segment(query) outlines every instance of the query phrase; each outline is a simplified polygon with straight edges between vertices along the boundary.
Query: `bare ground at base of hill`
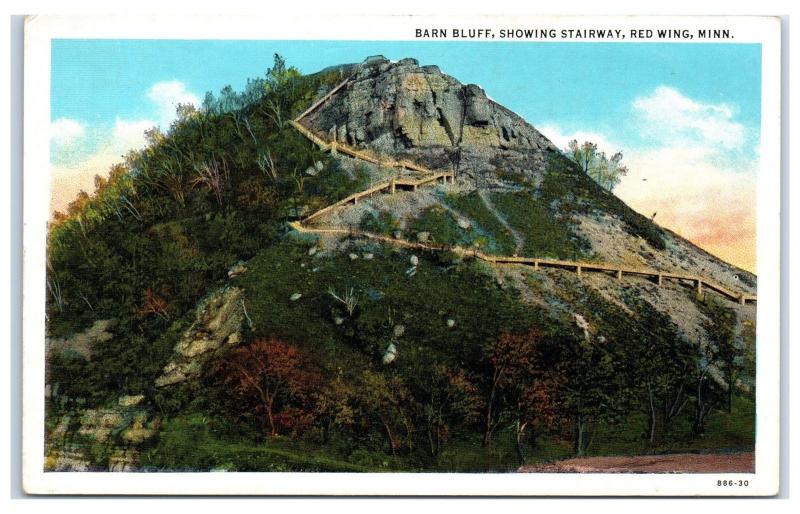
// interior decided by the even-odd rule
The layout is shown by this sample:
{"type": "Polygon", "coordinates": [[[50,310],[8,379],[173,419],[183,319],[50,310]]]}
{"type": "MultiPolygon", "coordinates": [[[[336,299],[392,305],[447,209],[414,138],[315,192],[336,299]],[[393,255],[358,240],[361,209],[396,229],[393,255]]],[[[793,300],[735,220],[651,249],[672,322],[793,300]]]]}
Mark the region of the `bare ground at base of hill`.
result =
{"type": "Polygon", "coordinates": [[[520,472],[540,473],[754,473],[754,452],[740,452],[728,454],[687,454],[631,456],[583,457],[530,466],[524,466],[519,469],[520,472]]]}

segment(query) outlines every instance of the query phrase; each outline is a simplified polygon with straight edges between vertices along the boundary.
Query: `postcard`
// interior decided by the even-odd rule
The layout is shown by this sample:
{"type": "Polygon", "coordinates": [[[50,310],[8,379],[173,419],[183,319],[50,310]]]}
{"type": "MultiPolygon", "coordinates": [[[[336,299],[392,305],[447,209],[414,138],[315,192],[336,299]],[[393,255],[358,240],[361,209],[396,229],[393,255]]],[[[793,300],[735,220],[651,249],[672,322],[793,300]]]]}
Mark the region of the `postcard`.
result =
{"type": "Polygon", "coordinates": [[[779,491],[780,293],[780,21],[761,17],[689,17],[317,16],[295,17],[28,17],[25,36],[24,261],[24,488],[31,494],[670,496],[766,496],[779,491]]]}

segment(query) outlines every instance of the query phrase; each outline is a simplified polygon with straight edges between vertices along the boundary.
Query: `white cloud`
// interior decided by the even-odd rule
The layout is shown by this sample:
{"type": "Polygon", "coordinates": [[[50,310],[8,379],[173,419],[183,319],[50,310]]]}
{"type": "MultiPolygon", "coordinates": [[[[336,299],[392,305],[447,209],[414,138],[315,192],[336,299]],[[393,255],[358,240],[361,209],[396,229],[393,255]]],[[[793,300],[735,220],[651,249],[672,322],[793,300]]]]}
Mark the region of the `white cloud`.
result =
{"type": "Polygon", "coordinates": [[[117,117],[111,130],[102,130],[98,127],[88,127],[75,120],[64,118],[56,120],[51,124],[51,211],[64,210],[80,190],[90,192],[94,190],[94,175],[106,176],[111,165],[121,162],[129,150],[142,148],[146,142],[144,135],[145,130],[157,125],[165,132],[176,118],[175,109],[179,103],[199,105],[199,98],[187,89],[183,82],[177,80],[156,82],[146,92],[146,97],[150,100],[152,115],[136,119],[124,119],[117,117]]]}
{"type": "Polygon", "coordinates": [[[756,147],[754,159],[741,158],[740,151],[745,149],[746,128],[735,120],[735,108],[724,104],[704,104],[688,97],[673,88],[661,86],[648,95],[632,101],[633,115],[631,122],[650,138],[651,144],[640,147],[625,145],[599,131],[588,130],[568,133],[555,124],[542,125],[539,130],[560,148],[565,148],[571,139],[598,143],[598,149],[610,155],[622,149],[629,172],[615,190],[615,194],[633,208],[648,217],[657,212],[655,221],[725,259],[748,269],[755,268],[756,174],[759,153],[756,147]]]}
{"type": "Polygon", "coordinates": [[[95,175],[106,176],[111,165],[124,161],[123,157],[129,150],[142,148],[145,144],[144,131],[154,126],[155,122],[151,120],[125,120],[117,118],[111,132],[111,137],[104,141],[98,149],[91,153],[82,157],[78,162],[69,164],[51,163],[51,188],[52,192],[50,205],[51,211],[64,211],[69,204],[81,190],[91,193],[94,189],[94,179],[95,175]]]}
{"type": "Polygon", "coordinates": [[[647,135],[661,142],[681,142],[693,144],[719,146],[728,150],[741,148],[745,141],[746,131],[743,124],[733,121],[735,113],[732,107],[723,103],[718,104],[702,103],[688,97],[672,87],[660,86],[647,96],[636,98],[633,103],[634,112],[641,122],[641,127],[647,135]]]}
{"type": "Polygon", "coordinates": [[[70,162],[74,163],[80,160],[87,152],[87,145],[90,144],[90,138],[87,137],[87,130],[83,123],[73,119],[67,118],[60,118],[51,122],[49,126],[49,142],[50,154],[53,161],[62,164],[70,162]]]}
{"type": "Polygon", "coordinates": [[[172,122],[177,117],[175,111],[178,104],[192,104],[196,106],[200,104],[198,97],[186,89],[186,85],[182,82],[177,80],[157,82],[147,91],[147,97],[154,103],[157,110],[158,121],[162,130],[166,131],[172,122]]]}
{"type": "Polygon", "coordinates": [[[132,120],[132,121],[116,118],[112,134],[112,138],[107,146],[124,153],[132,149],[141,149],[145,144],[144,132],[157,124],[154,121],[145,119],[141,120],[132,120]]]}
{"type": "Polygon", "coordinates": [[[52,143],[60,145],[68,145],[85,136],[85,128],[83,124],[76,120],[68,118],[60,118],[50,123],[50,139],[52,143]]]}
{"type": "Polygon", "coordinates": [[[555,124],[550,124],[538,127],[539,131],[559,148],[563,150],[567,148],[570,141],[576,140],[580,143],[589,141],[597,144],[598,150],[604,152],[610,156],[620,150],[619,146],[611,141],[604,135],[598,132],[588,131],[579,131],[568,133],[555,124]]]}

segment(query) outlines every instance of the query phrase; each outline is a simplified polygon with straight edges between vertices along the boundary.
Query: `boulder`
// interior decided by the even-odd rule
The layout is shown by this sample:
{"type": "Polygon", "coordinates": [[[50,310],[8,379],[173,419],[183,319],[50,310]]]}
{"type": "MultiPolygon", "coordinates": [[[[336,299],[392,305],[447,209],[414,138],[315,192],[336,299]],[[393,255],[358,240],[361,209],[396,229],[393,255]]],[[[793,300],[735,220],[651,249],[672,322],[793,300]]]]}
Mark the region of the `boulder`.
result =
{"type": "Polygon", "coordinates": [[[236,287],[226,287],[214,291],[199,303],[195,310],[195,321],[182,335],[175,347],[173,356],[154,383],[158,388],[181,382],[199,376],[203,366],[212,354],[227,345],[231,346],[239,343],[241,326],[244,319],[243,302],[243,291],[236,287]]]}
{"type": "Polygon", "coordinates": [[[227,274],[229,278],[233,278],[241,275],[245,273],[247,269],[243,261],[240,261],[237,263],[228,270],[227,274]]]}
{"type": "Polygon", "coordinates": [[[397,355],[397,349],[394,343],[390,343],[386,349],[383,355],[382,360],[383,365],[387,365],[391,363],[396,359],[397,355]]]}

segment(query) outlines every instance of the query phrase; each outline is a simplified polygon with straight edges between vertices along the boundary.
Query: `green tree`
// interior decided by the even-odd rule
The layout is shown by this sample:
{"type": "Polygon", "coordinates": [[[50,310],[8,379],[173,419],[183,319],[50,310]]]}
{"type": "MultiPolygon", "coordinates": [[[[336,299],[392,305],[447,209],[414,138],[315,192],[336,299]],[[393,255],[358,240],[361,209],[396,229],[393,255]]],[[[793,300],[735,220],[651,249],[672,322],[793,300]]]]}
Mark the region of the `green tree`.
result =
{"type": "Polygon", "coordinates": [[[410,392],[402,379],[396,376],[387,377],[378,372],[365,370],[360,377],[358,392],[358,404],[367,417],[366,422],[370,424],[377,423],[384,432],[392,455],[397,455],[400,450],[413,448],[413,439],[415,432],[413,413],[418,409],[410,392]]]}
{"type": "Polygon", "coordinates": [[[558,407],[558,416],[562,419],[571,422],[574,430],[574,451],[577,456],[585,455],[591,443],[592,427],[599,424],[617,422],[630,412],[631,391],[621,365],[622,361],[619,353],[612,342],[591,336],[587,337],[575,334],[552,341],[547,350],[554,358],[552,363],[553,373],[560,377],[554,401],[558,407]]]}
{"type": "Polygon", "coordinates": [[[703,327],[708,335],[710,350],[713,354],[712,358],[722,373],[725,383],[726,395],[724,408],[730,413],[732,409],[732,402],[737,380],[744,366],[745,349],[742,337],[737,337],[736,330],[737,321],[735,311],[719,304],[710,299],[706,303],[704,309],[709,319],[704,323],[703,327]]]}
{"type": "Polygon", "coordinates": [[[566,153],[568,157],[579,165],[584,173],[589,173],[590,169],[597,157],[597,144],[592,142],[586,141],[583,144],[579,145],[577,141],[573,139],[568,144],[568,149],[566,153]]]}
{"type": "Polygon", "coordinates": [[[661,435],[666,432],[672,421],[683,412],[689,401],[692,387],[692,371],[695,367],[696,351],[693,344],[684,337],[679,336],[668,319],[648,306],[629,330],[629,336],[623,345],[624,361],[628,370],[629,384],[642,410],[649,417],[647,438],[651,445],[656,443],[661,435]]]}
{"type": "Polygon", "coordinates": [[[413,373],[413,393],[420,405],[419,414],[421,429],[420,439],[424,439],[431,457],[436,457],[450,438],[453,429],[466,429],[480,420],[483,407],[483,400],[478,389],[463,370],[451,368],[443,364],[430,365],[429,362],[417,364],[413,373]]]}
{"type": "Polygon", "coordinates": [[[491,443],[492,435],[502,422],[505,414],[511,413],[515,417],[519,434],[522,413],[519,408],[526,388],[538,373],[537,362],[538,345],[542,337],[540,332],[532,330],[522,334],[504,333],[495,341],[487,347],[486,351],[489,361],[490,377],[486,406],[483,444],[487,446],[491,443]]]}
{"type": "Polygon", "coordinates": [[[609,158],[604,152],[598,152],[597,144],[592,142],[587,141],[580,145],[578,144],[577,140],[573,140],[568,143],[567,156],[572,160],[577,163],[586,174],[606,190],[611,191],[618,185],[622,177],[627,175],[628,169],[622,162],[623,156],[622,152],[617,152],[609,158]]]}

